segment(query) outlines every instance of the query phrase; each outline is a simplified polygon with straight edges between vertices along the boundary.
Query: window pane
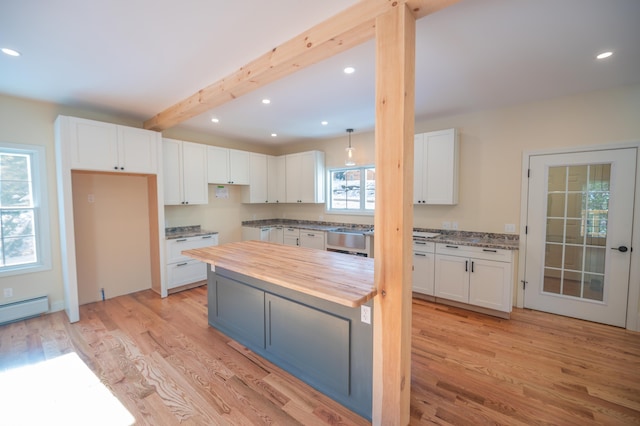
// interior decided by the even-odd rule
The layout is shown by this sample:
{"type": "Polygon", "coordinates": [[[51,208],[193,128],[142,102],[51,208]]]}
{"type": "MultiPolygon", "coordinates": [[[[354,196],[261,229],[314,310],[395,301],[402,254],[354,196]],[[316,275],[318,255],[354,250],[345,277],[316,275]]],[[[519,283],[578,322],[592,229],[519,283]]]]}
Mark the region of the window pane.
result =
{"type": "Polygon", "coordinates": [[[12,154],[4,153],[0,155],[0,180],[30,181],[30,165],[29,156],[24,154],[12,154]]]}
{"type": "Polygon", "coordinates": [[[27,181],[22,182],[18,181],[8,181],[2,180],[0,183],[0,207],[31,207],[32,205],[31,183],[27,181]]]}
{"type": "Polygon", "coordinates": [[[4,238],[4,242],[3,246],[4,250],[5,265],[10,266],[37,262],[35,247],[35,237],[31,236],[27,237],[9,238],[4,238]]]}
{"type": "Polygon", "coordinates": [[[2,229],[2,234],[4,238],[11,237],[33,235],[34,233],[34,215],[33,210],[3,210],[1,215],[2,229]]]}
{"type": "Polygon", "coordinates": [[[366,189],[365,200],[365,209],[371,210],[375,210],[375,190],[376,188],[375,183],[376,177],[375,168],[366,169],[366,178],[365,185],[366,189]]]}
{"type": "Polygon", "coordinates": [[[34,200],[34,189],[32,179],[32,151],[12,147],[4,152],[0,152],[0,267],[8,267],[34,263],[38,263],[36,244],[36,218],[34,200]]]}
{"type": "Polygon", "coordinates": [[[359,212],[372,211],[375,207],[375,168],[369,167],[356,167],[358,168],[330,170],[329,176],[330,194],[328,204],[328,210],[337,210],[359,212]]]}

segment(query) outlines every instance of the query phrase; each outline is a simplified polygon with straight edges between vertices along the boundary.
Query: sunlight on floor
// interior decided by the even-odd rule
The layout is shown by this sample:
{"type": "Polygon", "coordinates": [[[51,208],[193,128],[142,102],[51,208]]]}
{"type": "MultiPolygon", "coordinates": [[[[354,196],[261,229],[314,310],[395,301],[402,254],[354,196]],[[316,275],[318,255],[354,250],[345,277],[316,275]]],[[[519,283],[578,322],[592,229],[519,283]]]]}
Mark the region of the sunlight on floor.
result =
{"type": "Polygon", "coordinates": [[[8,425],[101,425],[118,426],[131,425],[135,422],[134,418],[100,381],[96,375],[86,366],[76,353],[70,353],[62,356],[35,364],[6,371],[0,373],[0,423],[8,425]]]}

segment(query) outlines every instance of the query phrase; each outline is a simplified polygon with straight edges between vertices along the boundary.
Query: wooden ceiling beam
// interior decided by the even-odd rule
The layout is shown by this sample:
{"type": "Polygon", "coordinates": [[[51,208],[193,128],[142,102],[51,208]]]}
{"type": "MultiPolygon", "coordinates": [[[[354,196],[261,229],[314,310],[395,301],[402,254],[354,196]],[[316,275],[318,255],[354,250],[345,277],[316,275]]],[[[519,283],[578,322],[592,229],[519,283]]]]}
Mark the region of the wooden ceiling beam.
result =
{"type": "Polygon", "coordinates": [[[257,58],[230,75],[202,89],[185,99],[159,113],[144,123],[144,128],[159,131],[172,127],[301,69],[321,61],[375,37],[375,18],[405,3],[418,19],[458,1],[457,0],[363,0],[257,58]]]}

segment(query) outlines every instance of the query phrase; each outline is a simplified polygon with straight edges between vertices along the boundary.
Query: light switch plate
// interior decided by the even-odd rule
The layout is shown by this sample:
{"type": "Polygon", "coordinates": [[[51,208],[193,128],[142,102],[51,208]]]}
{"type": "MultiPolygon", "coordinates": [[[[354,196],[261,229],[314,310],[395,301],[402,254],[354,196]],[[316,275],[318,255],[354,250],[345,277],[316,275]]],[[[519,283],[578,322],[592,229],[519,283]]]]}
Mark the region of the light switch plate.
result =
{"type": "Polygon", "coordinates": [[[516,231],[515,224],[505,224],[505,232],[514,232],[516,231]]]}

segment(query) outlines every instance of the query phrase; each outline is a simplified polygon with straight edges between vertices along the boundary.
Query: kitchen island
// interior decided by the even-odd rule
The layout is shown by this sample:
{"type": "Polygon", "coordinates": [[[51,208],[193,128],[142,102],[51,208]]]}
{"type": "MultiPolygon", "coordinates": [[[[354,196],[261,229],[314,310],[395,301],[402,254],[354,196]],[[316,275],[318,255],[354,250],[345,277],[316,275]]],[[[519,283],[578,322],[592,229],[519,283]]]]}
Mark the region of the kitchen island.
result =
{"type": "Polygon", "coordinates": [[[208,272],[208,318],[209,324],[367,419],[371,419],[373,334],[372,325],[372,300],[376,293],[373,281],[373,259],[312,249],[286,246],[262,241],[244,241],[217,246],[183,251],[185,255],[212,265],[208,272]],[[361,309],[369,310],[369,323],[361,321],[361,309]]]}

